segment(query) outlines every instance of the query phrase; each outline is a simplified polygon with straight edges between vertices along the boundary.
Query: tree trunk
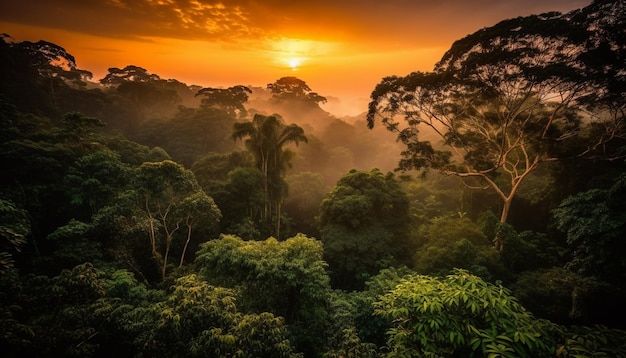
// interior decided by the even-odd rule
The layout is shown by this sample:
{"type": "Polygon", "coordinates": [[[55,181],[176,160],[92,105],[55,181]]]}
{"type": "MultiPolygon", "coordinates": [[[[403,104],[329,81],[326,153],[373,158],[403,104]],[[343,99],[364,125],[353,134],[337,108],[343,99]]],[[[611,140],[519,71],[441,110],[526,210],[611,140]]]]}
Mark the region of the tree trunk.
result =
{"type": "MultiPolygon", "coordinates": [[[[503,199],[503,207],[501,213],[500,222],[500,226],[506,223],[510,209],[513,197],[514,197],[514,193],[511,193],[508,197],[503,199]]],[[[495,249],[499,252],[502,252],[504,247],[504,239],[503,234],[501,228],[498,228],[495,233],[494,244],[495,249]]]]}
{"type": "Polygon", "coordinates": [[[165,280],[166,274],[166,270],[169,253],[172,239],[171,235],[167,235],[165,253],[161,269],[161,275],[162,281],[165,280]]]}
{"type": "Polygon", "coordinates": [[[189,244],[192,230],[191,222],[188,219],[186,223],[186,224],[188,228],[187,238],[183,249],[182,252],[179,267],[182,267],[184,260],[185,255],[188,245],[189,244]]]}

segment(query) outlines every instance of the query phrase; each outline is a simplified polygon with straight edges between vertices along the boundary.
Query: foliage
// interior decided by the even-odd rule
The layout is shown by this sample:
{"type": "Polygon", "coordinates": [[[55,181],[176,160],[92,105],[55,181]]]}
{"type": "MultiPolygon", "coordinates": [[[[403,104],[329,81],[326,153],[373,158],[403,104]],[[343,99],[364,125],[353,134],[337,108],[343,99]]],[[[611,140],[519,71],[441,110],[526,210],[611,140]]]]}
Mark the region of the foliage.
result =
{"type": "Polygon", "coordinates": [[[263,190],[265,179],[262,173],[256,167],[240,167],[229,172],[222,203],[230,219],[224,226],[224,232],[236,234],[241,234],[244,239],[260,239],[259,235],[262,230],[266,228],[262,220],[264,208],[267,201],[263,190]],[[241,228],[247,226],[246,222],[251,225],[250,230],[241,230],[241,228]]]}
{"type": "Polygon", "coordinates": [[[275,82],[267,85],[267,87],[271,92],[274,100],[280,102],[298,100],[315,104],[324,103],[326,102],[326,98],[312,91],[310,87],[303,81],[295,77],[282,77],[275,82]]]}
{"type": "Polygon", "coordinates": [[[141,142],[151,146],[162,146],[174,160],[189,167],[206,155],[211,152],[225,153],[237,149],[231,138],[232,128],[236,120],[235,116],[214,107],[202,108],[189,108],[180,106],[172,117],[148,119],[142,127],[142,131],[136,135],[141,142]]]}
{"type": "Polygon", "coordinates": [[[234,117],[244,118],[247,114],[244,104],[248,99],[248,94],[252,93],[251,89],[242,85],[226,88],[228,89],[212,88],[203,88],[196,93],[196,96],[204,96],[201,101],[201,107],[208,108],[217,108],[222,110],[234,117]]]}
{"type": "Polygon", "coordinates": [[[92,311],[90,306],[92,302],[104,296],[106,284],[104,273],[88,263],[84,263],[68,270],[64,270],[57,276],[51,278],[31,275],[23,279],[23,289],[20,295],[23,312],[21,318],[33,333],[33,337],[28,344],[16,347],[16,356],[35,356],[50,357],[62,355],[69,357],[83,357],[93,355],[97,349],[97,345],[92,339],[97,333],[97,329],[90,320],[92,311]]]}
{"type": "Polygon", "coordinates": [[[108,69],[108,74],[99,81],[106,89],[106,91],[120,103],[130,116],[126,118],[125,123],[119,125],[129,134],[136,135],[139,131],[139,126],[143,124],[149,117],[162,117],[167,114],[171,114],[173,109],[181,100],[176,88],[179,83],[161,79],[157,74],[152,74],[140,66],[130,65],[121,69],[113,67],[108,69]]]}
{"type": "Polygon", "coordinates": [[[448,216],[463,212],[466,206],[462,184],[457,178],[443,175],[436,172],[429,172],[424,175],[416,178],[407,178],[400,176],[400,182],[410,201],[410,212],[412,223],[417,226],[429,223],[431,220],[439,217],[448,216]]]}
{"type": "Polygon", "coordinates": [[[195,261],[199,271],[209,282],[222,286],[236,288],[239,305],[244,310],[258,313],[269,312],[285,318],[297,348],[305,352],[318,350],[323,347],[324,327],[326,319],[327,296],[330,289],[325,263],[322,259],[322,246],[320,242],[302,235],[298,235],[281,242],[273,238],[262,241],[245,241],[234,236],[224,235],[219,239],[202,244],[195,261]]]}
{"type": "Polygon", "coordinates": [[[342,347],[338,349],[329,351],[324,353],[323,358],[372,358],[381,357],[375,344],[363,342],[356,333],[354,329],[347,329],[343,331],[342,347]]]}
{"type": "Polygon", "coordinates": [[[619,326],[626,313],[626,309],[622,303],[626,295],[623,289],[601,281],[594,277],[586,277],[558,267],[554,268],[524,272],[511,287],[513,292],[525,306],[538,316],[563,325],[575,324],[580,325],[598,323],[613,326],[619,326]]]}
{"type": "Polygon", "coordinates": [[[386,340],[386,332],[391,326],[391,321],[380,315],[375,314],[374,302],[378,301],[379,297],[391,291],[408,276],[416,273],[406,267],[395,268],[391,267],[382,270],[375,276],[371,277],[366,283],[363,291],[350,292],[350,299],[356,307],[356,313],[354,320],[359,336],[366,342],[371,342],[380,347],[385,346],[386,340]]]}
{"type": "MultiPolygon", "coordinates": [[[[595,24],[595,14],[585,14],[588,18],[573,20],[554,13],[508,20],[470,35],[454,43],[431,73],[415,72],[404,77],[385,77],[373,91],[368,113],[368,124],[371,128],[379,116],[385,128],[395,133],[406,147],[399,165],[400,169],[434,169],[466,179],[470,185],[477,187],[487,186],[500,197],[502,204],[500,222],[506,222],[513,199],[526,178],[546,163],[578,156],[591,155],[612,157],[619,154],[602,152],[613,148],[603,145],[623,135],[623,100],[611,100],[623,93],[623,86],[611,86],[608,72],[624,80],[624,63],[606,61],[603,74],[598,73],[598,63],[590,64],[587,55],[596,49],[588,39],[593,38],[599,42],[609,42],[610,33],[604,31],[607,24],[595,24]]],[[[623,37],[613,37],[611,45],[621,53],[626,46],[623,37]]],[[[623,6],[613,4],[615,12],[609,15],[615,19],[623,17],[623,6]]],[[[500,250],[503,243],[497,237],[496,246],[500,250]]]]}
{"type": "MultiPolygon", "coordinates": [[[[565,254],[565,248],[558,244],[554,239],[543,233],[528,231],[518,232],[512,229],[505,234],[503,233],[505,246],[500,255],[502,263],[510,272],[518,274],[527,271],[540,270],[540,269],[563,265],[565,254]]],[[[501,232],[506,230],[501,227],[501,232]]]]}
{"type": "Polygon", "coordinates": [[[621,357],[626,356],[626,331],[608,328],[601,325],[596,325],[592,327],[578,326],[571,327],[565,330],[566,342],[557,351],[557,357],[621,357]]]}
{"type": "Polygon", "coordinates": [[[53,272],[63,269],[69,269],[86,262],[97,263],[101,263],[105,261],[106,252],[103,248],[102,243],[94,239],[91,233],[93,226],[75,219],[71,219],[66,225],[58,227],[54,232],[47,236],[47,239],[51,244],[53,250],[49,257],[40,259],[44,263],[48,272],[53,272]]]}
{"type": "Polygon", "coordinates": [[[486,279],[492,278],[494,274],[498,274],[500,270],[498,253],[492,249],[492,244],[479,227],[466,217],[443,217],[441,218],[433,219],[431,224],[422,228],[423,240],[420,247],[415,254],[415,270],[421,274],[443,276],[448,273],[454,268],[462,268],[470,271],[474,274],[486,279]]]}
{"type": "Polygon", "coordinates": [[[279,117],[256,114],[251,122],[243,122],[235,123],[231,137],[236,140],[246,138],[245,143],[246,147],[254,157],[256,166],[263,175],[264,182],[263,191],[265,198],[265,206],[261,217],[264,222],[274,224],[275,229],[271,231],[276,237],[280,238],[280,231],[282,203],[287,191],[286,184],[283,177],[289,165],[294,153],[284,147],[290,144],[306,143],[307,139],[302,128],[295,124],[286,125],[279,117]]]}
{"type": "Polygon", "coordinates": [[[296,174],[288,176],[286,179],[289,189],[288,197],[285,199],[284,210],[297,224],[295,231],[300,232],[305,232],[313,236],[317,236],[317,225],[315,218],[319,212],[320,205],[328,189],[324,183],[324,179],[322,175],[318,173],[306,172],[301,172],[296,174]]]}
{"type": "Polygon", "coordinates": [[[13,287],[10,297],[0,296],[2,306],[0,319],[3,323],[0,341],[7,356],[76,357],[108,356],[137,357],[153,356],[184,357],[297,357],[289,340],[283,319],[266,312],[259,314],[244,314],[238,311],[232,290],[212,286],[192,275],[180,277],[168,291],[149,290],[138,282],[129,272],[122,270],[106,273],[86,263],[62,272],[56,277],[32,276],[21,280],[22,284],[16,286],[16,278],[2,277],[0,283],[3,288],[13,287]],[[23,299],[23,307],[7,305],[7,298],[23,299]]]}
{"type": "Polygon", "coordinates": [[[519,304],[506,288],[488,283],[464,270],[456,270],[443,280],[427,276],[415,275],[406,278],[391,291],[383,296],[375,303],[376,313],[390,320],[393,327],[388,331],[389,338],[388,343],[391,350],[389,356],[395,357],[414,356],[436,357],[443,356],[465,356],[518,357],[523,356],[544,357],[553,356],[556,348],[555,335],[557,331],[554,325],[545,321],[537,320],[519,304]]]}
{"type": "Polygon", "coordinates": [[[626,208],[622,199],[626,193],[626,174],[618,177],[610,188],[604,189],[592,189],[566,198],[553,212],[557,228],[565,233],[567,238],[567,246],[572,250],[572,256],[568,264],[569,268],[585,275],[595,275],[611,282],[622,283],[626,282],[626,257],[624,253],[623,237],[626,233],[626,208]]]}
{"type": "MultiPolygon", "coordinates": [[[[62,47],[48,42],[15,42],[7,34],[0,34],[0,348],[4,357],[54,357],[243,356],[250,357],[447,355],[458,356],[624,356],[624,331],[606,327],[624,327],[623,212],[623,162],[571,161],[525,173],[539,156],[542,165],[552,160],[594,154],[620,156],[624,106],[624,1],[595,1],[583,9],[564,15],[553,13],[507,20],[457,41],[432,72],[384,79],[374,92],[379,109],[407,115],[408,122],[395,117],[386,123],[401,132],[400,145],[384,127],[368,131],[364,117],[337,119],[319,106],[327,100],[295,77],[286,77],[252,93],[243,85],[224,89],[204,88],[164,79],[138,66],[111,69],[101,83],[87,82],[91,74],[76,67],[76,59],[62,47]],[[469,192],[457,176],[428,176],[400,183],[389,173],[400,146],[408,143],[406,163],[482,176],[503,192],[469,192]],[[453,267],[464,267],[479,276],[505,279],[521,303],[539,317],[588,327],[558,327],[532,317],[505,289],[458,270],[448,278],[420,276],[399,264],[413,264],[421,273],[442,274],[453,267]],[[480,218],[482,232],[470,221],[486,210],[499,210],[497,197],[521,182],[507,226],[497,216],[480,218]],[[450,120],[450,134],[438,141],[435,130],[444,130],[404,105],[418,105],[450,120]],[[258,115],[259,128],[246,132],[254,122],[234,124],[247,112],[280,115],[258,115]],[[313,239],[313,215],[321,205],[319,219],[322,242],[313,239]],[[278,238],[249,242],[228,235],[211,242],[220,233],[233,233],[246,239],[261,239],[271,232],[278,238]],[[550,217],[544,214],[568,194],[573,194],[550,217]],[[238,152],[235,138],[246,141],[249,151],[238,152]],[[489,249],[493,237],[503,244],[499,253],[489,249]],[[336,181],[351,168],[382,168],[368,172],[353,171],[336,181]],[[329,273],[337,286],[357,291],[330,290],[329,273]],[[513,181],[505,180],[507,172],[519,175],[513,181]],[[459,153],[446,154],[440,143],[459,153]],[[322,203],[323,193],[337,184],[322,203]],[[463,161],[470,169],[452,166],[463,161]],[[510,138],[511,147],[498,146],[510,138]]],[[[469,179],[469,188],[485,184],[469,179]]]]}
{"type": "Polygon", "coordinates": [[[199,357],[209,356],[220,357],[238,356],[243,357],[294,357],[292,346],[287,338],[283,321],[269,313],[262,313],[258,315],[243,315],[237,311],[233,292],[228,289],[211,286],[194,275],[189,275],[178,279],[167,299],[154,305],[151,310],[156,319],[153,327],[147,335],[142,335],[145,341],[144,352],[151,356],[182,357],[186,356],[199,357]]]}
{"type": "MultiPolygon", "coordinates": [[[[82,70],[77,67],[75,58],[61,46],[42,40],[35,42],[26,41],[22,42],[6,41],[11,37],[3,33],[0,43],[0,59],[3,71],[0,72],[0,92],[6,95],[22,109],[52,115],[56,115],[67,110],[68,105],[77,105],[75,99],[79,98],[85,100],[92,94],[85,90],[86,81],[92,78],[92,74],[88,71],[82,70]]],[[[87,101],[98,107],[91,99],[87,101]]],[[[92,97],[101,97],[96,94],[92,97]]]]}
{"type": "Polygon", "coordinates": [[[121,163],[119,155],[114,152],[107,150],[99,150],[80,157],[68,170],[64,178],[64,183],[67,192],[70,198],[70,204],[81,209],[87,218],[112,200],[125,185],[129,177],[129,167],[121,163]]]}
{"type": "Polygon", "coordinates": [[[146,216],[152,256],[159,267],[162,280],[166,277],[168,262],[171,246],[175,238],[181,234],[180,230],[182,226],[186,226],[185,241],[181,256],[180,265],[182,265],[186,249],[191,239],[192,229],[194,225],[199,223],[209,227],[217,223],[221,217],[221,213],[211,198],[206,195],[200,188],[191,171],[184,169],[181,165],[171,161],[147,162],[139,167],[135,178],[136,194],[136,204],[146,216]]]}
{"type": "Polygon", "coordinates": [[[227,154],[222,154],[214,152],[208,153],[194,163],[191,169],[199,184],[209,195],[214,196],[213,194],[218,192],[222,189],[229,177],[231,171],[240,167],[252,167],[253,163],[249,153],[244,151],[234,151],[227,154]]]}
{"type": "Polygon", "coordinates": [[[31,230],[27,212],[17,206],[11,201],[0,199],[0,276],[4,274],[6,271],[14,266],[14,261],[13,254],[21,251],[23,246],[27,243],[27,236],[31,230]]]}
{"type": "Polygon", "coordinates": [[[21,298],[24,283],[17,270],[13,268],[9,268],[0,274],[0,347],[2,347],[3,354],[9,357],[16,356],[15,352],[19,352],[32,344],[34,333],[32,327],[23,321],[24,309],[21,298]]]}
{"type": "Polygon", "coordinates": [[[396,181],[392,173],[385,175],[376,168],[368,172],[353,170],[343,176],[326,196],[320,205],[319,224],[322,240],[325,246],[324,257],[328,261],[333,277],[335,286],[350,289],[361,287],[368,277],[375,275],[381,269],[400,263],[406,263],[412,248],[408,236],[408,199],[396,181]]]}

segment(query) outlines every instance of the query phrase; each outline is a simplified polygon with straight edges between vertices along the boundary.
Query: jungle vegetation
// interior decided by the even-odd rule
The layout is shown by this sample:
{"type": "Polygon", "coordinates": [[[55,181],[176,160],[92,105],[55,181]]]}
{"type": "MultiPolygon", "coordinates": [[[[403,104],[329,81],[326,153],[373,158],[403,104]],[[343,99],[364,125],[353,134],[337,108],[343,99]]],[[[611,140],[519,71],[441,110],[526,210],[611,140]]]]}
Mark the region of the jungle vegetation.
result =
{"type": "Polygon", "coordinates": [[[7,357],[626,357],[626,147],[625,136],[626,88],[626,11],[624,1],[598,1],[568,14],[550,13],[505,20],[455,42],[432,71],[384,78],[372,91],[371,103],[358,118],[338,118],[321,108],[326,99],[297,77],[283,77],[263,88],[241,85],[225,88],[204,88],[161,77],[137,65],[111,69],[103,79],[94,80],[66,49],[50,42],[16,42],[4,34],[0,43],[0,350],[7,357]]]}

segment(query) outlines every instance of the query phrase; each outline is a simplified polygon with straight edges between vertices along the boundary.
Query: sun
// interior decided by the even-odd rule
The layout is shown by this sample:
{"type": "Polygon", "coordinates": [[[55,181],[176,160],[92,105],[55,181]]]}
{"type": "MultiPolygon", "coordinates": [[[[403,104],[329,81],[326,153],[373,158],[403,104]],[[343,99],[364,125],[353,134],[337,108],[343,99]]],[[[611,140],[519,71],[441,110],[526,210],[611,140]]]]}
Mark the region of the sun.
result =
{"type": "Polygon", "coordinates": [[[285,60],[288,66],[294,71],[295,71],[299,68],[302,63],[303,59],[302,58],[290,57],[292,58],[288,58],[285,60]]]}
{"type": "Polygon", "coordinates": [[[303,68],[303,64],[309,64],[312,55],[319,54],[320,43],[311,40],[284,38],[280,38],[276,39],[268,40],[268,46],[269,52],[273,60],[274,64],[282,68],[287,68],[295,71],[303,68]]]}

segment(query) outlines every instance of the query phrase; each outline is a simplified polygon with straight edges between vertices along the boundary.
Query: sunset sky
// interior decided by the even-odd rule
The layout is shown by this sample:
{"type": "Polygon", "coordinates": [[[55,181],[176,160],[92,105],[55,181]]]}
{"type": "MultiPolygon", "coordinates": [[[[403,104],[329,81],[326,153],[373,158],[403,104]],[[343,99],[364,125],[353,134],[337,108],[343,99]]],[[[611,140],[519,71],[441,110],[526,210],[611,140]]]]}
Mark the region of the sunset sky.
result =
{"type": "Polygon", "coordinates": [[[366,99],[374,87],[386,75],[405,75],[416,70],[429,71],[455,40],[505,19],[551,11],[566,12],[588,5],[592,0],[307,0],[224,0],[0,0],[0,33],[7,33],[17,41],[32,41],[45,40],[61,46],[76,57],[79,68],[93,72],[95,81],[104,77],[110,67],[140,66],[164,78],[174,78],[185,83],[211,87],[241,85],[264,86],[284,76],[295,76],[305,81],[315,91],[322,95],[340,97],[345,104],[360,98],[366,99]]]}

